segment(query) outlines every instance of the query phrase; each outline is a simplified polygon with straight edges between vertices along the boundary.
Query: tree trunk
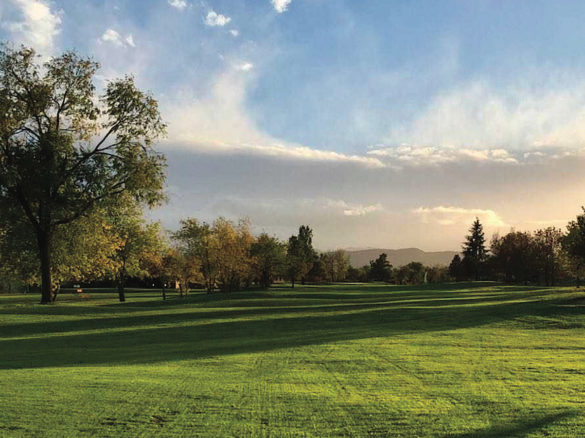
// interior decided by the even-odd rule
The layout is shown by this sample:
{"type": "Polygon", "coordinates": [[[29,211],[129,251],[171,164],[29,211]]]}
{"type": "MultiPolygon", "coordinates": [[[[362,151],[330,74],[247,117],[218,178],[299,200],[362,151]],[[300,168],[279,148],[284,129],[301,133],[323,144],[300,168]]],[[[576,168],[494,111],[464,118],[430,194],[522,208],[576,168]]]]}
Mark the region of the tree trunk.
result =
{"type": "Polygon", "coordinates": [[[121,302],[125,302],[125,275],[123,274],[122,273],[118,281],[118,289],[119,301],[121,302]]]}
{"type": "Polygon", "coordinates": [[[295,284],[295,280],[293,277],[291,280],[292,287],[294,290],[295,284]]]}
{"type": "Polygon", "coordinates": [[[37,237],[41,268],[41,304],[49,304],[53,302],[53,291],[52,291],[50,250],[51,236],[49,230],[39,230],[37,233],[37,237]]]}
{"type": "Polygon", "coordinates": [[[162,288],[162,296],[163,300],[166,300],[166,290],[164,286],[162,288]]]}

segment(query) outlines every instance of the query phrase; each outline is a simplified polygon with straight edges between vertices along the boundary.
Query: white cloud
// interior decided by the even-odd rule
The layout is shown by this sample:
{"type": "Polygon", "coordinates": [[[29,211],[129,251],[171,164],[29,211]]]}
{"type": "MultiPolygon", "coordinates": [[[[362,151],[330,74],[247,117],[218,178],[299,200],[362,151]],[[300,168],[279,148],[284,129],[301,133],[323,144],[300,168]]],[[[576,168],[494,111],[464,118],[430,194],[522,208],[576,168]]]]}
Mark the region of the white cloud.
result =
{"type": "Polygon", "coordinates": [[[286,11],[288,7],[292,0],[271,0],[271,2],[274,8],[278,13],[282,13],[286,11]]]}
{"type": "Polygon", "coordinates": [[[122,38],[120,34],[116,31],[112,29],[107,29],[101,37],[100,40],[104,42],[110,42],[114,44],[119,46],[123,46],[122,38]]]}
{"type": "Polygon", "coordinates": [[[414,166],[437,165],[448,163],[476,161],[474,162],[494,162],[512,164],[518,164],[518,159],[508,151],[500,148],[494,149],[480,149],[445,147],[435,147],[433,146],[423,147],[404,145],[397,147],[381,147],[368,151],[368,155],[378,157],[385,160],[392,165],[410,165],[414,166]]]}
{"type": "Polygon", "coordinates": [[[185,9],[188,5],[186,1],[184,0],[168,0],[169,5],[177,9],[181,10],[185,9]]]}
{"type": "Polygon", "coordinates": [[[61,18],[62,12],[55,12],[51,11],[50,2],[46,0],[9,0],[18,10],[20,16],[12,20],[3,18],[2,22],[0,26],[8,31],[12,40],[16,42],[31,46],[43,54],[47,55],[53,50],[55,37],[60,33],[62,20],[61,18]]]}
{"type": "Polygon", "coordinates": [[[357,155],[349,155],[331,151],[315,149],[304,146],[285,144],[276,140],[273,144],[259,143],[248,143],[242,142],[228,143],[210,140],[201,142],[191,140],[186,142],[172,143],[177,146],[196,150],[200,152],[219,154],[239,154],[263,156],[271,157],[279,159],[284,159],[304,161],[357,164],[363,166],[374,168],[381,168],[386,167],[379,159],[357,155]]]}
{"type": "Polygon", "coordinates": [[[126,37],[122,37],[122,35],[116,31],[112,29],[107,29],[104,33],[100,38],[99,41],[113,44],[119,47],[136,47],[132,34],[127,35],[126,37]]]}
{"type": "Polygon", "coordinates": [[[205,19],[205,24],[212,27],[219,26],[224,26],[230,22],[231,18],[215,12],[216,11],[210,10],[212,11],[209,11],[205,19]]]}
{"type": "Polygon", "coordinates": [[[347,205],[343,212],[344,216],[364,216],[371,213],[378,212],[384,210],[381,204],[377,203],[372,205],[352,205],[354,206],[347,205]]]}
{"type": "Polygon", "coordinates": [[[451,90],[434,98],[418,117],[408,124],[395,127],[386,140],[391,144],[399,144],[403,143],[447,147],[459,147],[475,149],[522,149],[548,146],[563,147],[585,146],[585,84],[580,78],[566,79],[560,74],[551,73],[550,76],[556,79],[550,83],[543,83],[525,77],[526,84],[508,86],[501,89],[495,89],[486,81],[479,80],[451,90]]]}
{"type": "Polygon", "coordinates": [[[253,69],[254,67],[255,66],[251,63],[247,62],[236,67],[238,70],[243,71],[249,71],[253,69]]]}
{"type": "Polygon", "coordinates": [[[163,110],[169,125],[169,137],[166,143],[206,153],[225,154],[230,153],[267,156],[282,159],[325,162],[348,163],[375,168],[385,167],[384,163],[376,156],[349,155],[333,151],[320,150],[279,140],[261,131],[247,114],[244,103],[247,89],[253,75],[243,75],[231,69],[218,77],[206,97],[195,96],[187,90],[180,90],[174,100],[163,110]]]}
{"type": "Polygon", "coordinates": [[[239,31],[236,29],[232,29],[229,31],[232,36],[237,37],[239,36],[239,31]]]}
{"type": "Polygon", "coordinates": [[[126,43],[130,46],[132,47],[136,47],[136,45],[133,38],[132,34],[129,34],[125,39],[126,43]]]}
{"type": "Polygon", "coordinates": [[[438,206],[434,207],[420,207],[411,211],[418,216],[423,223],[428,223],[433,222],[443,226],[458,225],[470,224],[477,216],[484,225],[491,227],[506,227],[507,225],[499,215],[495,211],[488,209],[479,209],[475,208],[469,209],[459,207],[447,206],[438,206]]]}

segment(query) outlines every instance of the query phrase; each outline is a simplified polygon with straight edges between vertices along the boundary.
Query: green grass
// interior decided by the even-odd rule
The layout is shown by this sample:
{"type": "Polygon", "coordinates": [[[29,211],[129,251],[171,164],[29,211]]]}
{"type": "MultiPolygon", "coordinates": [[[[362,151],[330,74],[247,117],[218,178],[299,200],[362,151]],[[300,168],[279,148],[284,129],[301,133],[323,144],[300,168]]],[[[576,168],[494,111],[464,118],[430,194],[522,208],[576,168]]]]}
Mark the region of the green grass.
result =
{"type": "Polygon", "coordinates": [[[56,306],[39,306],[37,296],[0,295],[0,436],[278,436],[405,436],[496,437],[585,436],[585,293],[567,288],[516,287],[482,283],[419,287],[371,285],[339,285],[213,295],[198,293],[182,300],[175,296],[163,303],[158,292],[131,291],[125,304],[116,303],[116,294],[92,293],[88,300],[64,293],[56,306]]]}

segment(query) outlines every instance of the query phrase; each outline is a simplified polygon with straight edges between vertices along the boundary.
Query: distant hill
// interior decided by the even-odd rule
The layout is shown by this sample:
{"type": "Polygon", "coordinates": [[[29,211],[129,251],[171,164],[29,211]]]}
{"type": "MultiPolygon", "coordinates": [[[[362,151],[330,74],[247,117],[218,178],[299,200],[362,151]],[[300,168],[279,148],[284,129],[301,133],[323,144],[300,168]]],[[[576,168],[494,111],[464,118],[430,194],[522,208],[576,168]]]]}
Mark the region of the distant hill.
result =
{"type": "Polygon", "coordinates": [[[389,262],[395,267],[402,266],[414,261],[422,263],[427,266],[442,265],[448,266],[453,258],[457,253],[456,251],[425,252],[417,248],[406,248],[404,249],[375,249],[353,250],[347,250],[351,265],[355,267],[360,267],[370,263],[368,262],[375,259],[382,253],[387,253],[389,262]]]}

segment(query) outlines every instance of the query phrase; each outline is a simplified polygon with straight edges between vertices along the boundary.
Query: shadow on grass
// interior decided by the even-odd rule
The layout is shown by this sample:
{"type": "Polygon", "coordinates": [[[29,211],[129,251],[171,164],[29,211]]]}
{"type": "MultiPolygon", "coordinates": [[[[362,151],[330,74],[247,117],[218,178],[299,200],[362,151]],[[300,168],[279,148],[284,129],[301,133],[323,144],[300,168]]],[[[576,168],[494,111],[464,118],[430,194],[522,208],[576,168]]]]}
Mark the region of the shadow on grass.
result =
{"type": "MultiPolygon", "coordinates": [[[[271,318],[275,317],[290,318],[303,314],[314,318],[316,313],[323,315],[330,315],[353,312],[395,312],[399,310],[410,312],[411,316],[423,320],[440,317],[445,313],[459,313],[458,307],[471,305],[485,307],[493,303],[501,310],[506,301],[513,301],[517,297],[511,297],[505,301],[490,296],[485,298],[428,300],[418,297],[407,300],[394,300],[363,303],[341,303],[302,305],[292,305],[288,302],[274,301],[268,306],[251,307],[253,305],[235,306],[233,302],[224,310],[220,308],[191,307],[179,312],[165,312],[159,308],[160,312],[143,315],[128,314],[109,318],[103,317],[78,319],[66,321],[50,321],[4,325],[0,325],[3,338],[19,338],[29,336],[43,336],[93,330],[127,329],[173,325],[195,324],[203,322],[214,323],[214,320],[271,318]]],[[[495,318],[501,319],[500,315],[495,318]]]]}
{"type": "Polygon", "coordinates": [[[578,416],[578,412],[569,410],[564,412],[531,418],[525,418],[518,422],[497,425],[467,433],[455,434],[449,434],[445,437],[458,438],[477,438],[514,437],[523,437],[530,433],[541,431],[550,425],[578,416]]]}
{"type": "MultiPolygon", "coordinates": [[[[5,325],[2,329],[2,336],[11,335],[17,336],[55,334],[47,337],[20,339],[7,339],[0,342],[0,369],[33,368],[88,365],[111,365],[131,363],[147,363],[201,358],[228,354],[257,352],[373,337],[390,337],[403,334],[474,327],[530,315],[546,316],[559,309],[539,301],[506,302],[517,296],[517,292],[501,296],[497,302],[486,289],[486,296],[467,300],[464,294],[459,294],[460,300],[437,300],[443,294],[436,290],[423,291],[411,287],[410,292],[393,301],[396,296],[391,288],[383,296],[389,301],[368,303],[369,293],[362,293],[362,302],[336,300],[320,306],[291,306],[286,304],[286,295],[273,298],[270,306],[254,308],[238,305],[238,299],[230,301],[230,309],[208,310],[196,306],[211,298],[196,296],[177,303],[155,302],[160,313],[136,316],[129,313],[110,318],[100,318],[5,325]],[[166,307],[180,304],[189,305],[184,312],[162,313],[166,307]],[[97,330],[105,330],[97,333],[67,333],[74,331],[97,330]],[[418,297],[418,302],[407,302],[414,296],[418,297]],[[471,307],[460,304],[476,304],[471,307]]],[[[246,300],[267,298],[247,294],[246,300]]],[[[302,296],[310,301],[311,291],[302,296]]]]}

